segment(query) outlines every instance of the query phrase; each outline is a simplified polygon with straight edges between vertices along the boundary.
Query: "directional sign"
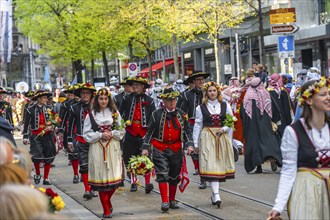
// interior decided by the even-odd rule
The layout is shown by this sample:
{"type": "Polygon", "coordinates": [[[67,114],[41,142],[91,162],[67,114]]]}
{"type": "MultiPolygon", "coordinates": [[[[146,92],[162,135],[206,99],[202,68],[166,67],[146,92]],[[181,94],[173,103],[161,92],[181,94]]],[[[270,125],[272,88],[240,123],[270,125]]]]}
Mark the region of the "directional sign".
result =
{"type": "Polygon", "coordinates": [[[296,15],[295,8],[281,8],[283,9],[279,9],[271,10],[269,11],[270,19],[270,24],[276,24],[291,23],[296,22],[296,15]]]}
{"type": "Polygon", "coordinates": [[[296,24],[292,24],[290,25],[280,25],[272,26],[271,29],[271,34],[291,34],[296,32],[299,28],[296,24]]]}
{"type": "Polygon", "coordinates": [[[292,36],[279,36],[278,39],[278,50],[279,58],[283,59],[286,58],[294,58],[295,54],[294,41],[294,37],[292,36]]]}

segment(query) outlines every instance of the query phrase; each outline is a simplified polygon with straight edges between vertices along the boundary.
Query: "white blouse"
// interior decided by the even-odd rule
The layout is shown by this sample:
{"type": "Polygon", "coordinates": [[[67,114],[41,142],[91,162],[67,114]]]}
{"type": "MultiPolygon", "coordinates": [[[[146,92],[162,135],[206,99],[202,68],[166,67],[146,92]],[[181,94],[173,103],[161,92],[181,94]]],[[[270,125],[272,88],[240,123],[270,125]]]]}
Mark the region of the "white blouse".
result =
{"type": "MultiPolygon", "coordinates": [[[[196,109],[195,122],[193,130],[193,138],[195,146],[196,147],[198,147],[198,145],[200,134],[203,128],[203,115],[200,106],[197,106],[196,109]]],[[[214,101],[209,100],[206,106],[210,114],[221,114],[221,106],[218,100],[214,100],[214,101]]],[[[227,107],[226,108],[226,114],[228,114],[233,115],[232,110],[232,109],[228,103],[226,103],[227,107]]],[[[232,137],[232,129],[226,126],[224,128],[223,126],[224,132],[229,132],[230,136],[231,139],[232,137]]]]}
{"type": "MultiPolygon", "coordinates": [[[[103,134],[99,131],[93,131],[89,115],[87,115],[85,119],[83,131],[83,138],[89,143],[94,143],[101,139],[103,134]]],[[[112,113],[109,108],[107,108],[103,111],[94,113],[92,110],[92,114],[98,126],[108,125],[112,125],[114,120],[113,121],[112,113]]],[[[119,140],[123,138],[125,132],[124,128],[120,130],[111,130],[112,136],[115,140],[119,140]]],[[[117,112],[119,116],[116,120],[117,126],[116,124],[117,129],[119,127],[120,129],[121,125],[121,121],[122,119],[118,111],[117,112]]]]}
{"type": "MultiPolygon", "coordinates": [[[[295,132],[291,126],[287,126],[284,132],[281,144],[281,149],[283,161],[283,166],[281,172],[281,174],[278,191],[277,195],[273,209],[281,213],[285,208],[293,186],[296,177],[297,171],[298,147],[298,141],[295,132]]],[[[300,118],[301,121],[304,127],[307,132],[308,136],[313,143],[316,149],[330,149],[330,141],[329,128],[328,123],[319,131],[313,127],[310,131],[307,127],[303,118],[300,118]]],[[[330,151],[326,154],[330,157],[330,151]]]]}

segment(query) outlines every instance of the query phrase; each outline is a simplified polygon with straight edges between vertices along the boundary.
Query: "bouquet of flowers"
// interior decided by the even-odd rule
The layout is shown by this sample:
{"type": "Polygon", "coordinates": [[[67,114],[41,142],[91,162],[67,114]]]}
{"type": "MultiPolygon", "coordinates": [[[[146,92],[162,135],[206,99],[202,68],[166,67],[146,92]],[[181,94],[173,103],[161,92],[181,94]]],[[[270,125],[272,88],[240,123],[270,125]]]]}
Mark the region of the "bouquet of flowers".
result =
{"type": "Polygon", "coordinates": [[[56,193],[50,188],[45,189],[45,188],[40,187],[39,190],[40,191],[46,194],[46,195],[49,199],[49,212],[54,213],[55,211],[59,211],[62,210],[65,206],[65,204],[60,196],[56,193]]]}
{"type": "Polygon", "coordinates": [[[47,109],[48,119],[46,123],[48,125],[53,125],[54,127],[56,126],[60,126],[61,121],[63,121],[59,118],[59,114],[57,113],[56,113],[50,109],[49,108],[47,109]]]}
{"type": "Polygon", "coordinates": [[[226,114],[226,119],[224,120],[222,125],[225,126],[230,127],[228,128],[233,128],[234,130],[234,124],[237,120],[237,119],[236,117],[229,114],[226,114]]]}
{"type": "Polygon", "coordinates": [[[146,156],[132,156],[129,161],[129,163],[127,169],[129,171],[133,174],[138,175],[144,175],[148,173],[152,172],[154,165],[150,159],[146,156]]]}

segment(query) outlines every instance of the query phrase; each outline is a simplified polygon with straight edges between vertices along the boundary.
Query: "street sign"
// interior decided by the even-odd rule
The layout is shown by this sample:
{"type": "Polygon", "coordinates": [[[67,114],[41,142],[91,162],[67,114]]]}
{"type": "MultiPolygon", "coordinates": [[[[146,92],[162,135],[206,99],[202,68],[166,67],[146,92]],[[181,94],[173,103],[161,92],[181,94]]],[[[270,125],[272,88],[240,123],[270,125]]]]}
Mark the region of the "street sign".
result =
{"type": "Polygon", "coordinates": [[[295,8],[283,8],[279,9],[271,10],[269,11],[270,19],[270,24],[276,24],[291,23],[296,22],[296,15],[295,8]]]}
{"type": "Polygon", "coordinates": [[[278,39],[278,50],[279,58],[283,59],[286,58],[294,58],[295,54],[294,40],[294,36],[290,35],[291,36],[287,35],[289,36],[279,36],[278,39]]]}
{"type": "Polygon", "coordinates": [[[129,63],[128,66],[129,72],[131,77],[132,76],[136,76],[138,72],[137,63],[129,63]]]}
{"type": "Polygon", "coordinates": [[[296,32],[299,28],[296,24],[291,24],[289,25],[280,25],[272,26],[271,29],[271,34],[291,34],[296,32]]]}

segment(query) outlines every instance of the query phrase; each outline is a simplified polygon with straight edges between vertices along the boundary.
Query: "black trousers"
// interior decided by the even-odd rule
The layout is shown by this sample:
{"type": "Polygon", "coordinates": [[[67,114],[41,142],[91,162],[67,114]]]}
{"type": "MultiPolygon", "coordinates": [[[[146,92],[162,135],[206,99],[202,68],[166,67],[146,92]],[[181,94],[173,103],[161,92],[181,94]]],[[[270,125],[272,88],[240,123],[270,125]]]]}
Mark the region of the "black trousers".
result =
{"type": "Polygon", "coordinates": [[[89,146],[88,142],[87,144],[82,143],[77,141],[77,145],[76,145],[79,157],[79,162],[80,166],[79,173],[84,174],[88,173],[88,160],[89,146]]]}
{"type": "Polygon", "coordinates": [[[142,137],[138,136],[140,135],[134,136],[128,132],[126,132],[126,133],[123,140],[123,157],[126,168],[131,157],[132,156],[134,156],[141,155],[142,149],[142,142],[143,144],[142,137]]]}
{"type": "Polygon", "coordinates": [[[32,162],[34,162],[39,163],[43,161],[45,163],[51,163],[54,161],[56,154],[56,149],[54,141],[54,134],[52,131],[51,133],[43,136],[39,136],[31,134],[30,139],[30,153],[32,156],[32,162]]]}
{"type": "MultiPolygon", "coordinates": [[[[79,158],[77,143],[78,143],[75,138],[75,135],[74,135],[72,140],[73,146],[74,148],[72,152],[69,149],[68,152],[68,158],[70,161],[73,160],[78,160],[79,158]]],[[[66,140],[67,140],[67,138],[63,139],[66,140]]]]}
{"type": "Polygon", "coordinates": [[[167,149],[163,151],[159,151],[158,149],[154,148],[153,149],[153,161],[156,173],[157,178],[156,181],[159,182],[167,182],[171,185],[176,185],[181,181],[178,177],[180,173],[182,164],[182,150],[175,152],[168,148],[167,149]]]}

